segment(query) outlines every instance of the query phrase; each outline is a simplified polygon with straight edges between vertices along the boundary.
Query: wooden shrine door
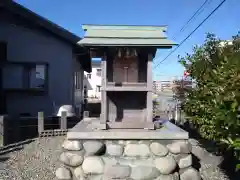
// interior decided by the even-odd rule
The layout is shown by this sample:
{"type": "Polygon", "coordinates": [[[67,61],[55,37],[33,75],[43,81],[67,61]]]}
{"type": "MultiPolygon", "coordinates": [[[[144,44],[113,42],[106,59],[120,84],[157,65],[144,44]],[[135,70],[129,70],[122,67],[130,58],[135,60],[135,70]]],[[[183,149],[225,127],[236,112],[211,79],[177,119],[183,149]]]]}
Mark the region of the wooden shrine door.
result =
{"type": "Polygon", "coordinates": [[[132,57],[134,58],[124,59],[116,58],[114,59],[113,68],[113,81],[116,82],[120,83],[127,82],[138,82],[138,61],[137,57],[132,57]]]}

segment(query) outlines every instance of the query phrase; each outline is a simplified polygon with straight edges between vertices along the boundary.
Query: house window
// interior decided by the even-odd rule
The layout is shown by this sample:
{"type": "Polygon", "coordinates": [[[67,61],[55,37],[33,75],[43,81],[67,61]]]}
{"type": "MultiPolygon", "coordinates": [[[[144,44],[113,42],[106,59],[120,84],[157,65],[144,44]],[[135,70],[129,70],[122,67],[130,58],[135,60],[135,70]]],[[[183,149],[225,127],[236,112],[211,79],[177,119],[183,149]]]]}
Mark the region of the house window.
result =
{"type": "Polygon", "coordinates": [[[46,65],[40,65],[36,64],[26,68],[27,72],[26,72],[28,76],[25,81],[29,83],[27,87],[28,88],[45,88],[46,86],[46,65]]]}
{"type": "Polygon", "coordinates": [[[8,64],[4,67],[3,72],[4,73],[3,80],[3,87],[9,89],[46,89],[47,87],[47,64],[43,64],[41,63],[37,64],[33,63],[11,63],[13,64],[8,64]]]}
{"type": "Polygon", "coordinates": [[[96,73],[97,76],[101,76],[101,69],[96,69],[97,72],[96,73]]]}
{"type": "Polygon", "coordinates": [[[87,74],[87,78],[90,79],[91,79],[91,74],[87,74]]]}
{"type": "Polygon", "coordinates": [[[101,90],[101,86],[97,86],[96,88],[97,92],[100,92],[101,90]]]}

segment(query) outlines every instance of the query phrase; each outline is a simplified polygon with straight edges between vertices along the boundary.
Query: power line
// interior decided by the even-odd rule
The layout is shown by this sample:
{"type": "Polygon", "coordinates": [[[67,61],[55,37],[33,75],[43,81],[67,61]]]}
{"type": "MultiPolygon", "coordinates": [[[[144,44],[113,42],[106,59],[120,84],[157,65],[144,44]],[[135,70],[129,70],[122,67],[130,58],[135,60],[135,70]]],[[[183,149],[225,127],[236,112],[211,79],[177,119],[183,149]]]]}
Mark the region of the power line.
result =
{"type": "Polygon", "coordinates": [[[161,61],[153,68],[156,68],[157,67],[163,62],[178,49],[190,36],[192,36],[193,33],[197,30],[198,30],[198,28],[204,24],[206,20],[212,16],[226,1],[227,0],[223,0],[208,16],[191,32],[186,38],[182,40],[178,46],[173,50],[161,61]]]}
{"type": "MultiPolygon", "coordinates": [[[[208,3],[212,2],[208,0],[205,0],[205,1],[197,10],[190,18],[186,23],[184,26],[183,24],[183,26],[180,30],[178,34],[179,34],[185,30],[188,25],[189,24],[190,24],[192,20],[193,20],[198,16],[200,15],[202,11],[201,10],[206,4],[208,1],[210,2],[208,3]]],[[[177,33],[172,39],[174,39],[172,40],[176,39],[177,33]]]]}
{"type": "MultiPolygon", "coordinates": [[[[185,30],[187,28],[188,24],[189,24],[194,20],[203,12],[204,8],[203,8],[207,3],[207,1],[209,5],[212,1],[213,0],[205,0],[205,1],[198,9],[190,18],[184,26],[183,24],[183,26],[180,30],[178,34],[179,34],[185,30]]],[[[177,34],[171,39],[174,40],[175,40],[177,36],[177,34]]],[[[153,58],[156,59],[160,57],[158,57],[153,58]]]]}

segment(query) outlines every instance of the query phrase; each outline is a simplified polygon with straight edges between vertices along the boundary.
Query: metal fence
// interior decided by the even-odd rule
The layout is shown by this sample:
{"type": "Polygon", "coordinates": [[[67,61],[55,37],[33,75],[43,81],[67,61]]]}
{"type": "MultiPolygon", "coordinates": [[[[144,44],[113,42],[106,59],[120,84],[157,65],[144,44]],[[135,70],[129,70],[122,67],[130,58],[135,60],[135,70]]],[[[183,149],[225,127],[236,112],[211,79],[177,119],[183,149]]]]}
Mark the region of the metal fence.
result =
{"type": "Polygon", "coordinates": [[[78,117],[67,117],[64,111],[61,117],[54,116],[50,117],[44,117],[44,113],[43,112],[39,112],[37,117],[16,117],[4,116],[0,116],[0,146],[5,146],[9,144],[16,143],[20,141],[23,141],[27,139],[35,138],[41,136],[50,136],[65,135],[68,129],[69,129],[75,126],[81,119],[78,117]]]}

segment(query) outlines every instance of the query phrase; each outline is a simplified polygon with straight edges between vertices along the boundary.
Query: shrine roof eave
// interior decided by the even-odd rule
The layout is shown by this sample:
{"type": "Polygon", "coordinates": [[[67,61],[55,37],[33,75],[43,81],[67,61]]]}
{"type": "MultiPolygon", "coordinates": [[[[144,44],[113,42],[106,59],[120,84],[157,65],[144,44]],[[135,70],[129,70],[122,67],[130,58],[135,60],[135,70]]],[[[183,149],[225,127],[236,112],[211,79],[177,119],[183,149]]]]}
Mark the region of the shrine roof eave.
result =
{"type": "Polygon", "coordinates": [[[103,46],[107,47],[111,46],[115,47],[122,46],[143,47],[147,47],[164,48],[173,48],[171,47],[176,45],[178,44],[174,42],[167,39],[128,39],[124,39],[106,38],[85,38],[81,40],[76,44],[81,45],[87,47],[94,47],[103,46]]]}
{"type": "Polygon", "coordinates": [[[112,29],[119,30],[124,30],[122,29],[127,30],[125,29],[132,30],[143,30],[160,31],[166,31],[168,26],[166,25],[119,25],[121,24],[115,25],[98,24],[83,24],[82,27],[83,30],[87,30],[91,29],[96,30],[114,30],[112,29]]]}

